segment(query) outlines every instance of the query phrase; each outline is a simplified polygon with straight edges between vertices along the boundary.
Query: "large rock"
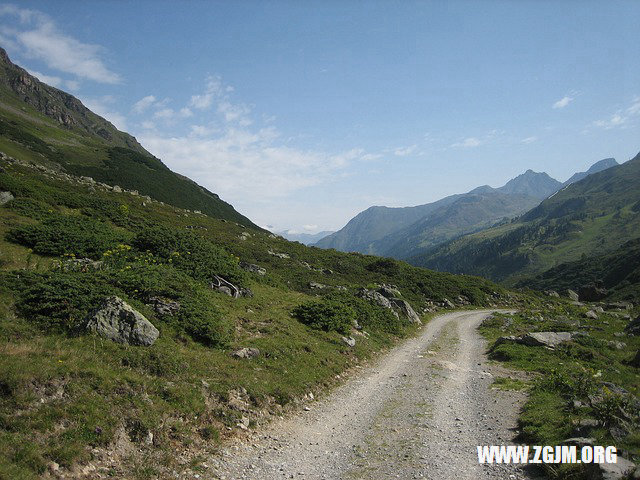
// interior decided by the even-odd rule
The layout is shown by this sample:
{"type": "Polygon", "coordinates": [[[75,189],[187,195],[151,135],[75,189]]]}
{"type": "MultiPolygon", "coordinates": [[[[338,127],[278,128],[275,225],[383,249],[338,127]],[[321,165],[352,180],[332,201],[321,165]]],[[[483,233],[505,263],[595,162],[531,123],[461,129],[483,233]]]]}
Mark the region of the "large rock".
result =
{"type": "Polygon", "coordinates": [[[640,336],[640,317],[639,315],[636,319],[631,321],[624,329],[627,334],[635,336],[640,336]]]}
{"type": "Polygon", "coordinates": [[[6,191],[0,191],[0,205],[2,205],[14,200],[14,196],[10,192],[6,191]]]}
{"type": "Polygon", "coordinates": [[[393,285],[382,285],[377,291],[382,295],[385,297],[390,299],[400,297],[401,295],[400,291],[393,285]]]}
{"type": "Polygon", "coordinates": [[[134,345],[152,345],[159,336],[159,330],[139,312],[118,297],[113,296],[105,299],[101,305],[87,316],[84,323],[86,330],[107,339],[120,343],[134,345]]]}
{"type": "Polygon", "coordinates": [[[408,302],[402,299],[396,298],[389,299],[393,306],[399,310],[412,324],[422,324],[420,318],[408,302]]]}
{"type": "Polygon", "coordinates": [[[570,332],[531,332],[518,337],[512,336],[501,337],[497,339],[492,348],[492,349],[503,343],[517,343],[529,346],[542,346],[554,349],[560,343],[572,340],[574,334],[570,332]]]}
{"type": "Polygon", "coordinates": [[[260,355],[260,351],[258,348],[250,347],[246,347],[238,350],[232,353],[232,357],[243,359],[247,359],[256,357],[260,355]]]}
{"type": "Polygon", "coordinates": [[[573,338],[573,334],[570,332],[532,332],[526,334],[521,337],[520,343],[530,346],[543,346],[551,348],[555,348],[558,344],[569,341],[573,338]]]}
{"type": "Polygon", "coordinates": [[[158,315],[165,316],[172,316],[176,314],[180,311],[181,307],[180,303],[174,300],[169,299],[160,297],[153,296],[149,298],[147,305],[151,306],[158,315]]]}
{"type": "Polygon", "coordinates": [[[391,302],[384,296],[378,292],[362,288],[364,289],[359,290],[356,295],[360,297],[370,301],[384,308],[393,309],[391,302]]]}
{"type": "Polygon", "coordinates": [[[598,317],[597,313],[593,310],[590,310],[584,313],[584,317],[592,319],[598,319],[598,317]]]}
{"type": "Polygon", "coordinates": [[[567,289],[566,291],[566,295],[573,301],[578,301],[579,299],[579,298],[578,294],[574,291],[570,289],[567,289]]]}

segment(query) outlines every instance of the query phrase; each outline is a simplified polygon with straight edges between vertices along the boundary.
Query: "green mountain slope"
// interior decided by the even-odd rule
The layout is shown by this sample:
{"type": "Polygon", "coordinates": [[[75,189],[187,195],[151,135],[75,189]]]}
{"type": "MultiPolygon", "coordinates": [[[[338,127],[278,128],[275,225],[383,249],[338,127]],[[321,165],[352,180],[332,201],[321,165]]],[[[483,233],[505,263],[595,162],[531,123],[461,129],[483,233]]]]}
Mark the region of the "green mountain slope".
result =
{"type": "Polygon", "coordinates": [[[640,238],[625,243],[618,248],[608,253],[562,264],[556,267],[552,268],[533,278],[522,281],[518,286],[536,289],[553,289],[560,291],[569,288],[577,291],[582,285],[595,284],[607,289],[608,296],[613,299],[634,300],[640,297],[640,238]]]}
{"type": "Polygon", "coordinates": [[[380,254],[374,248],[372,243],[392,233],[408,226],[419,220],[438,208],[453,203],[460,195],[453,195],[432,203],[413,207],[402,207],[396,208],[380,206],[373,206],[362,212],[352,219],[340,230],[318,241],[315,245],[321,248],[333,248],[337,250],[347,252],[351,251],[369,254],[380,254]]]}
{"type": "Polygon", "coordinates": [[[583,258],[597,257],[613,251],[626,242],[640,237],[640,155],[624,164],[591,175],[578,182],[570,184],[515,221],[508,224],[461,238],[439,247],[423,255],[411,259],[412,263],[444,271],[475,274],[510,283],[538,275],[551,268],[583,258]]]}
{"type": "Polygon", "coordinates": [[[131,135],[117,130],[112,124],[90,111],[75,97],[41,82],[24,70],[11,62],[4,50],[0,48],[0,151],[11,156],[65,171],[77,175],[90,176],[95,180],[124,188],[182,208],[201,211],[215,217],[234,221],[253,228],[259,228],[213,193],[185,177],[173,172],[160,161],[144,149],[131,135]]]}
{"type": "Polygon", "coordinates": [[[516,194],[504,194],[493,190],[486,193],[470,193],[461,196],[451,204],[438,208],[410,226],[395,232],[373,243],[372,250],[381,255],[404,259],[417,255],[421,251],[425,251],[435,246],[462,235],[483,229],[527,211],[538,204],[538,199],[526,195],[516,194]]]}

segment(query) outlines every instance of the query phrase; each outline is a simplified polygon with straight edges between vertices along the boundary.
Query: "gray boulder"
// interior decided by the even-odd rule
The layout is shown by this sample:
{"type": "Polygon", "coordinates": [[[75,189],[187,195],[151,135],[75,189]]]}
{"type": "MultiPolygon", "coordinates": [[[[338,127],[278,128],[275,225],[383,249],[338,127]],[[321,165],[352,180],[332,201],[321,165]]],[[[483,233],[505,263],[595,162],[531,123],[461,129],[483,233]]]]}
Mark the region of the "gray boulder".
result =
{"type": "Polygon", "coordinates": [[[592,319],[598,319],[598,317],[597,313],[593,310],[590,310],[585,313],[584,312],[584,317],[592,319]]]}
{"type": "Polygon", "coordinates": [[[395,308],[396,308],[408,319],[410,323],[419,325],[422,324],[420,318],[408,302],[402,299],[396,298],[391,298],[389,300],[395,308]]]}
{"type": "Polygon", "coordinates": [[[378,292],[366,289],[362,289],[355,294],[360,297],[370,301],[380,306],[386,308],[391,309],[393,308],[391,302],[384,296],[378,292]]]}
{"type": "Polygon", "coordinates": [[[113,296],[105,299],[102,304],[85,318],[84,326],[87,331],[116,342],[124,344],[149,346],[155,342],[159,335],[159,330],[139,312],[118,297],[113,296]]]}
{"type": "Polygon", "coordinates": [[[503,343],[513,342],[529,346],[543,346],[553,349],[559,344],[563,342],[569,341],[573,338],[574,334],[570,332],[533,332],[520,336],[521,337],[511,336],[501,337],[497,339],[492,348],[492,349],[503,343]]]}
{"type": "Polygon", "coordinates": [[[244,270],[253,273],[255,273],[262,276],[266,274],[266,269],[255,264],[244,262],[240,262],[239,266],[244,270]]]}
{"type": "Polygon", "coordinates": [[[549,297],[555,297],[555,298],[559,297],[559,295],[557,291],[553,290],[550,290],[546,292],[549,297]]]}
{"type": "Polygon", "coordinates": [[[442,302],[444,307],[449,308],[455,308],[455,306],[449,299],[445,298],[443,298],[442,302]]]}
{"type": "Polygon", "coordinates": [[[579,298],[578,294],[574,291],[570,289],[567,289],[566,291],[566,295],[573,301],[578,301],[579,299],[579,298]]]}
{"type": "Polygon", "coordinates": [[[530,346],[543,346],[553,348],[559,344],[564,342],[569,341],[573,338],[573,334],[569,332],[531,332],[522,336],[519,343],[530,346]]]}
{"type": "Polygon", "coordinates": [[[258,348],[250,347],[247,347],[240,349],[232,353],[233,358],[247,359],[256,357],[260,355],[260,351],[258,348]]]}
{"type": "Polygon", "coordinates": [[[2,205],[14,200],[14,197],[10,192],[6,191],[0,191],[0,205],[2,205]]]}
{"type": "Polygon", "coordinates": [[[167,316],[172,316],[176,314],[180,311],[181,305],[179,302],[172,300],[164,298],[152,296],[153,297],[149,297],[149,301],[147,305],[151,306],[158,315],[167,316]]]}
{"type": "Polygon", "coordinates": [[[400,291],[395,286],[391,285],[382,285],[377,291],[382,295],[385,297],[390,299],[400,297],[401,295],[400,291]]]}
{"type": "Polygon", "coordinates": [[[355,347],[356,343],[355,339],[352,337],[346,337],[342,336],[341,338],[344,343],[350,347],[355,347]]]}

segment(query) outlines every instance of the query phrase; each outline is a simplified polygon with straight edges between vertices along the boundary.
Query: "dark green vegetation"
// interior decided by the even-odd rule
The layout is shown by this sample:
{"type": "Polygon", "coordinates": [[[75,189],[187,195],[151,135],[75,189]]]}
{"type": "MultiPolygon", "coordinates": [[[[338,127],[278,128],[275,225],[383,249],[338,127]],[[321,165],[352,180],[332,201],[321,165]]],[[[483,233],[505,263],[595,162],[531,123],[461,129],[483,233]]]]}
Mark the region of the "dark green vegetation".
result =
{"type": "Polygon", "coordinates": [[[348,367],[416,331],[408,321],[353,295],[358,289],[376,284],[395,284],[418,312],[430,301],[464,295],[478,305],[493,303],[502,289],[483,279],[426,271],[395,260],[311,248],[233,223],[91,184],[65,181],[63,176],[45,172],[14,162],[0,161],[0,191],[10,191],[16,198],[0,208],[0,478],[33,478],[43,473],[50,461],[64,468],[89,462],[116,476],[155,478],[180,467],[173,452],[177,448],[203,452],[212,449],[239,424],[256,425],[311,391],[318,393],[348,367]],[[160,330],[160,338],[150,347],[125,346],[85,334],[83,327],[85,316],[107,296],[118,296],[144,315],[160,330]],[[250,288],[254,297],[231,298],[209,287],[219,276],[241,288],[250,288]],[[259,348],[259,356],[248,359],[232,358],[231,353],[243,347],[259,348]],[[179,304],[179,310],[160,312],[154,308],[155,299],[179,304]],[[241,261],[266,268],[265,276],[241,269],[241,261]],[[344,344],[340,335],[356,337],[355,348],[344,344]],[[119,451],[109,464],[103,452],[119,451]],[[145,471],[135,470],[144,454],[145,471]],[[327,286],[319,290],[310,288],[312,281],[327,286]],[[352,329],[356,320],[366,335],[352,329]]]}
{"type": "MultiPolygon", "coordinates": [[[[637,314],[626,310],[610,310],[600,314],[598,319],[587,318],[584,314],[589,307],[580,307],[561,302],[551,303],[544,299],[533,306],[514,315],[497,314],[485,320],[480,329],[490,343],[490,358],[504,362],[511,367],[529,372],[529,380],[527,384],[528,398],[519,419],[521,433],[518,441],[531,445],[560,445],[565,438],[588,437],[595,439],[594,445],[613,445],[624,452],[624,457],[640,463],[640,374],[637,366],[632,366],[631,361],[640,347],[640,337],[626,334],[624,330],[630,313],[637,314]],[[578,332],[571,341],[562,343],[551,349],[541,346],[529,346],[512,342],[493,343],[500,337],[543,331],[564,332],[578,332]]],[[[547,473],[553,478],[596,478],[586,475],[587,467],[575,465],[551,465],[547,473]]],[[[522,381],[502,380],[496,383],[499,388],[523,388],[522,381]]]]}
{"type": "Polygon", "coordinates": [[[623,256],[633,252],[633,243],[623,247],[626,242],[640,238],[640,155],[624,164],[591,175],[566,187],[521,217],[509,223],[452,241],[412,260],[415,264],[450,272],[474,274],[511,284],[529,284],[541,287],[545,278],[556,278],[549,285],[570,284],[574,289],[588,282],[596,274],[609,275],[608,285],[611,289],[628,279],[623,269],[608,271],[603,267],[617,249],[623,256]],[[576,266],[562,267],[567,262],[580,262],[584,266],[595,264],[587,269],[584,276],[558,278],[565,268],[576,274],[576,266]],[[545,277],[544,272],[554,268],[545,277]],[[530,279],[543,274],[535,280],[530,279]]]}
{"type": "Polygon", "coordinates": [[[110,123],[89,110],[75,97],[40,82],[23,69],[11,63],[4,50],[0,48],[0,151],[19,159],[64,169],[71,174],[89,176],[98,181],[121,187],[182,208],[201,211],[213,217],[235,221],[253,228],[257,228],[251,221],[234,210],[232,206],[194,182],[169,170],[163,163],[148,152],[131,136],[118,130],[110,123]]]}

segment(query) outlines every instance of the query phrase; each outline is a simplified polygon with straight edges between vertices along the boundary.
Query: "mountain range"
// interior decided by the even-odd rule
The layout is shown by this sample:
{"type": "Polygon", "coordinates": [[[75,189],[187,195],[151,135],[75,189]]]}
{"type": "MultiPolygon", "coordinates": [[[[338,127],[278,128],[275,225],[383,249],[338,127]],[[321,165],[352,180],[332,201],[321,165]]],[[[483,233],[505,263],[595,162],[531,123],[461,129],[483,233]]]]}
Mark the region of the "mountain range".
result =
{"type": "Polygon", "coordinates": [[[570,286],[574,288],[585,282],[607,279],[609,287],[622,288],[625,278],[640,267],[638,258],[629,252],[637,252],[637,241],[640,236],[640,154],[628,162],[593,173],[574,183],[570,183],[525,214],[511,222],[453,240],[410,259],[413,264],[444,271],[479,275],[509,284],[541,288],[570,286]],[[621,265],[611,268],[625,258],[621,265]]]}
{"type": "Polygon", "coordinates": [[[321,231],[313,234],[309,233],[299,233],[292,230],[286,230],[282,231],[273,232],[290,241],[296,241],[306,245],[313,245],[321,239],[334,233],[334,231],[321,231]]]}
{"type": "Polygon", "coordinates": [[[511,180],[501,187],[495,188],[485,185],[476,188],[467,193],[452,195],[431,203],[413,207],[395,208],[374,206],[358,214],[340,230],[318,241],[315,245],[322,248],[334,248],[341,251],[353,251],[402,259],[409,259],[460,236],[476,232],[507,221],[532,209],[545,199],[570,183],[617,164],[614,159],[606,159],[596,163],[586,172],[575,173],[566,183],[559,182],[547,174],[529,170],[511,180]]]}

